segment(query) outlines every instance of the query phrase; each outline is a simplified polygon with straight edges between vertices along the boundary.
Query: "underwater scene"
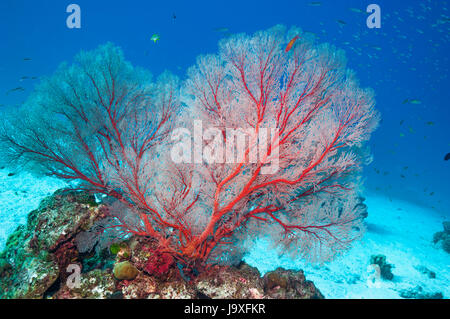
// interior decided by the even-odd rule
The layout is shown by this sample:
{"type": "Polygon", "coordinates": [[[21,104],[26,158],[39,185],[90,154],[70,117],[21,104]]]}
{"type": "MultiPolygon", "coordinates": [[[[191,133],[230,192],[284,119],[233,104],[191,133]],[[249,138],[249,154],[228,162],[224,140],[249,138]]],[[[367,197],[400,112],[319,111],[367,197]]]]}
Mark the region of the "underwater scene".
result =
{"type": "MultiPolygon", "coordinates": [[[[236,1],[175,1],[1,0],[0,5],[0,67],[0,299],[446,299],[450,298],[450,80],[450,2],[442,0],[236,1]]],[[[216,314],[193,304],[184,313],[216,314]]]]}

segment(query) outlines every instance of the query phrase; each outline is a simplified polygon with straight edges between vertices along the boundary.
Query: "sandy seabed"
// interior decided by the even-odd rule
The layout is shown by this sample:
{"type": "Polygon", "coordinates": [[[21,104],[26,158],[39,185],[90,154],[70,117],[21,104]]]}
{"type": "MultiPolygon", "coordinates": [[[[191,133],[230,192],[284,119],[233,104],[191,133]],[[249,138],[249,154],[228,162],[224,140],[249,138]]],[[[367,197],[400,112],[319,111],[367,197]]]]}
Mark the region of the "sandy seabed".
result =
{"type": "Polygon", "coordinates": [[[51,195],[56,190],[65,186],[65,183],[54,178],[48,177],[42,177],[38,178],[29,173],[24,172],[16,173],[5,168],[0,169],[0,251],[4,248],[8,235],[12,233],[19,224],[26,224],[27,214],[38,207],[41,200],[47,196],[51,195]],[[7,175],[14,174],[11,176],[7,175]]]}
{"type": "Polygon", "coordinates": [[[281,256],[275,251],[269,250],[267,241],[260,240],[255,249],[244,259],[250,264],[257,267],[263,273],[279,266],[286,268],[303,269],[308,280],[312,280],[326,298],[401,298],[398,292],[420,286],[425,293],[441,292],[445,298],[450,298],[450,255],[437,245],[432,243],[433,233],[444,230],[442,224],[446,217],[428,208],[421,207],[406,201],[393,199],[383,196],[371,194],[365,194],[369,214],[366,220],[367,226],[367,231],[361,240],[353,244],[352,248],[343,255],[333,261],[320,266],[315,266],[291,259],[287,256],[281,256]],[[370,265],[370,256],[381,254],[386,256],[387,262],[396,266],[392,270],[394,277],[392,281],[387,281],[382,279],[374,280],[374,269],[370,265]],[[420,271],[420,267],[424,267],[436,273],[436,278],[432,279],[420,271]]]}

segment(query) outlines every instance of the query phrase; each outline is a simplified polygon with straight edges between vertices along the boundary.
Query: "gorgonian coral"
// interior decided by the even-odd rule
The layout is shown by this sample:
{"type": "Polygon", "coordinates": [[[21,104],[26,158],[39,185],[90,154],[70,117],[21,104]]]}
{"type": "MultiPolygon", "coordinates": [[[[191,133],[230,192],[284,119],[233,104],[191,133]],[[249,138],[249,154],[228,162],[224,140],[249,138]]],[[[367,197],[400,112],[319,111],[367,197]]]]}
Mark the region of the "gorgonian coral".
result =
{"type": "Polygon", "coordinates": [[[362,218],[356,209],[361,165],[367,161],[363,146],[378,123],[372,91],[360,88],[353,72],[346,70],[343,52],[328,45],[316,45],[295,27],[287,32],[282,26],[250,35],[239,34],[220,41],[218,55],[199,56],[181,90],[175,77],[165,74],[155,83],[149,82],[149,75],[126,62],[120,50],[112,45],[103,46],[93,52],[80,54],[73,66],[63,65],[54,76],[46,79],[19,115],[5,120],[0,133],[6,156],[18,163],[32,164],[41,171],[66,179],[79,181],[78,187],[105,195],[109,200],[107,229],[120,229],[123,235],[144,236],[157,240],[160,254],[166,254],[185,264],[229,261],[245,252],[244,241],[250,237],[268,235],[293,253],[314,260],[326,260],[347,247],[363,231],[362,218]],[[181,147],[176,142],[182,140],[181,149],[193,148],[193,153],[174,159],[181,147]],[[286,53],[285,46],[295,36],[299,37],[286,53]],[[175,124],[183,130],[169,138],[175,124]]]}

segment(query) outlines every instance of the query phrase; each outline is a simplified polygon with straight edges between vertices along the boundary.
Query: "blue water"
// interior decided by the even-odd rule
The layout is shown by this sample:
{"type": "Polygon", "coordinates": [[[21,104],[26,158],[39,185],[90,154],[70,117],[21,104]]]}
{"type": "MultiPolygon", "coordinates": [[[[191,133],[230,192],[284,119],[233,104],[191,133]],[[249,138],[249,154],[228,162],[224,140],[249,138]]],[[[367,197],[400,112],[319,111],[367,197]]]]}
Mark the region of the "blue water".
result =
{"type": "Polygon", "coordinates": [[[123,48],[126,57],[132,64],[148,68],[155,76],[167,69],[184,79],[188,67],[194,64],[197,55],[217,52],[217,42],[228,33],[252,33],[281,23],[289,27],[295,25],[316,35],[319,42],[328,42],[345,50],[349,67],[355,70],[362,87],[372,87],[376,94],[377,107],[383,120],[369,142],[374,159],[364,172],[364,184],[367,192],[392,198],[398,198],[430,208],[443,216],[450,217],[450,161],[444,161],[444,156],[450,152],[450,84],[449,80],[450,24],[449,1],[414,0],[406,1],[378,0],[278,1],[231,1],[94,1],[90,0],[50,1],[1,0],[0,5],[0,108],[11,108],[22,103],[30,93],[38,80],[20,79],[24,77],[38,77],[52,74],[62,61],[70,62],[73,56],[81,50],[90,50],[105,42],[110,41],[123,48]],[[66,5],[76,3],[81,7],[82,21],[81,29],[69,29],[66,25],[66,5]],[[381,29],[369,29],[366,24],[366,6],[373,2],[381,7],[381,29]],[[161,39],[155,44],[149,38],[157,32],[161,39]],[[21,85],[25,91],[6,92],[21,85]]]}

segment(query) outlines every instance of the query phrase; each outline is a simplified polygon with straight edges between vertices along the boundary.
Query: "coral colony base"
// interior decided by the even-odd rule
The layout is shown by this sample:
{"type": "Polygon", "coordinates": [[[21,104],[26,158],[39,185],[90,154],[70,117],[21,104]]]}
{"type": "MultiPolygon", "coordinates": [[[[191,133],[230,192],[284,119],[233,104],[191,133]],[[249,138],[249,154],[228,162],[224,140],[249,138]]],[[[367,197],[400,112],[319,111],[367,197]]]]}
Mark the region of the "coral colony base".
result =
{"type": "Polygon", "coordinates": [[[153,82],[149,73],[128,63],[119,48],[109,43],[89,52],[80,52],[72,65],[62,64],[53,75],[43,80],[19,111],[6,116],[0,126],[1,156],[10,165],[26,168],[36,174],[51,175],[69,182],[72,190],[56,192],[29,215],[27,224],[11,235],[2,256],[2,296],[11,298],[52,296],[57,298],[86,297],[102,298],[116,294],[133,298],[197,298],[202,296],[230,298],[319,298],[323,295],[299,272],[278,269],[261,277],[257,270],[241,262],[254,239],[268,235],[276,247],[312,262],[328,261],[349,248],[364,230],[365,208],[359,196],[361,167],[371,159],[364,145],[379,122],[372,91],[360,88],[353,72],[346,69],[344,53],[328,45],[317,45],[298,29],[278,26],[252,35],[239,34],[221,41],[218,54],[200,56],[183,83],[167,72],[153,82]],[[66,269],[76,264],[86,276],[69,289],[66,269]]]}

